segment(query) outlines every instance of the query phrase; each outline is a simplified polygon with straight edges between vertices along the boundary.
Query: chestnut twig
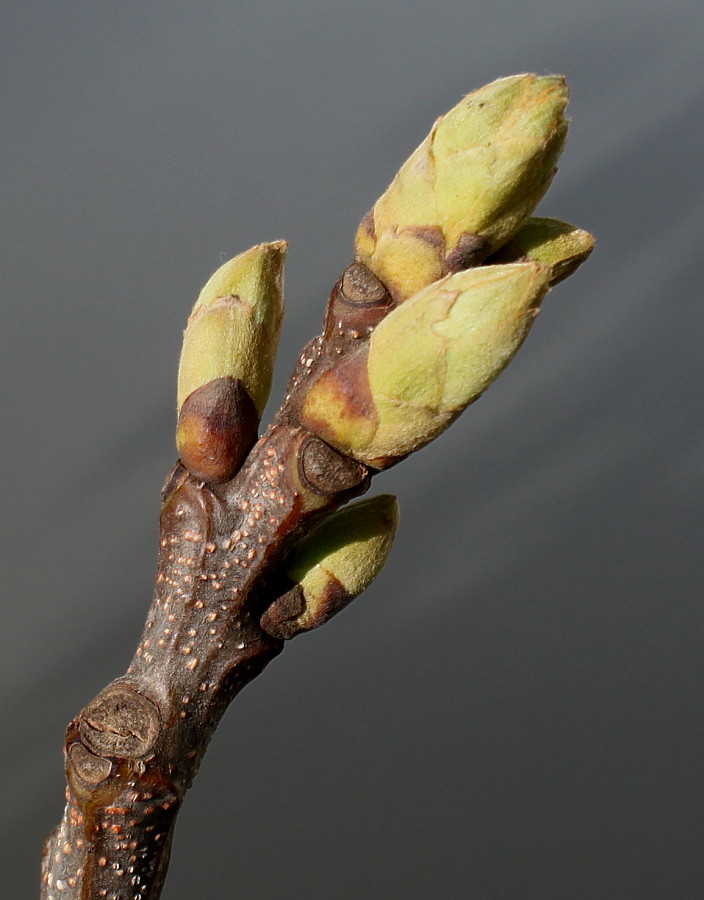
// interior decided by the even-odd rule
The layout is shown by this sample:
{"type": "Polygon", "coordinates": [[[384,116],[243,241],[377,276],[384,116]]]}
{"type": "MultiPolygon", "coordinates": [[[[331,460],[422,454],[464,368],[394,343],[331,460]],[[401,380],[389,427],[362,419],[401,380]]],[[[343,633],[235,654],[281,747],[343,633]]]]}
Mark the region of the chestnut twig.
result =
{"type": "Polygon", "coordinates": [[[562,77],[525,75],[499,80],[469,95],[436,124],[359,226],[354,258],[331,291],[321,334],[304,347],[275,420],[258,439],[259,419],[268,396],[282,313],[284,242],[260,244],[222,266],[203,289],[185,331],[178,386],[177,462],[162,491],[159,558],[155,592],[140,642],[128,670],[90,701],[68,727],[65,746],[67,786],[65,816],[44,844],[41,897],[45,900],[155,900],[162,891],[175,819],[217,724],[234,695],[282,651],[285,641],[324,623],[367,587],[387,559],[397,525],[397,501],[388,494],[343,506],[368,490],[372,477],[434,439],[498,376],[526,337],[548,287],[570,274],[592,249],[592,236],[561,221],[530,216],[551,181],[565,139],[567,90],[562,77]]]}

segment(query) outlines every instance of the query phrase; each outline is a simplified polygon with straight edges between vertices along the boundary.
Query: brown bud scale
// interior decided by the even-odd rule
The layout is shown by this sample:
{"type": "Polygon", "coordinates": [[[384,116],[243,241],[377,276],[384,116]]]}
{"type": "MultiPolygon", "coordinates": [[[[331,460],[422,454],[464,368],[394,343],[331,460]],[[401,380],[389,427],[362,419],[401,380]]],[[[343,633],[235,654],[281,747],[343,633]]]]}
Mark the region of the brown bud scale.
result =
{"type": "Polygon", "coordinates": [[[295,585],[271,604],[265,611],[260,620],[261,627],[270,635],[281,640],[286,640],[298,633],[293,622],[306,609],[302,590],[300,585],[295,585]]]}
{"type": "Polygon", "coordinates": [[[386,287],[368,267],[356,261],[346,268],[331,292],[325,314],[323,334],[328,356],[334,360],[338,356],[347,352],[362,341],[367,340],[380,321],[385,318],[394,307],[395,303],[386,287]]]}
{"type": "Polygon", "coordinates": [[[463,232],[459,237],[455,246],[446,256],[444,262],[444,274],[451,274],[481,264],[491,250],[491,244],[483,235],[463,232]]]}
{"type": "Polygon", "coordinates": [[[256,441],[259,418],[254,402],[239,379],[226,376],[209,382],[191,393],[182,404],[177,427],[177,446],[182,464],[191,474],[205,482],[220,483],[230,480],[237,472],[247,454],[256,441]]]}
{"type": "Polygon", "coordinates": [[[360,484],[367,473],[366,468],[351,458],[344,456],[317,437],[311,437],[303,446],[299,457],[302,475],[311,488],[320,494],[330,494],[349,490],[360,484]]]}

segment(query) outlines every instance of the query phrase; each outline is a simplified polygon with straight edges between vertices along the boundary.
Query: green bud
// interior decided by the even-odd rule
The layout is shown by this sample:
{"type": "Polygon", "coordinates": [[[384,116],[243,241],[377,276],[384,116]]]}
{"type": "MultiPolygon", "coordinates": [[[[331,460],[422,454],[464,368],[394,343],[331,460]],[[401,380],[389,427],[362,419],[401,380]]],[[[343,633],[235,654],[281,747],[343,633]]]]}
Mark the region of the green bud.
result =
{"type": "Polygon", "coordinates": [[[515,235],[488,261],[493,264],[526,260],[532,260],[551,268],[550,286],[554,285],[571,275],[591,254],[595,243],[593,236],[588,232],[556,219],[537,217],[529,219],[515,235]]]}
{"type": "Polygon", "coordinates": [[[480,263],[520,229],[549,186],[568,130],[564,114],[569,92],[563,77],[526,74],[498,80],[468,95],[434,125],[429,135],[401,168],[390,186],[363,220],[356,236],[356,255],[386,284],[395,300],[401,302],[442,276],[480,263]]]}
{"type": "Polygon", "coordinates": [[[268,397],[283,308],[282,289],[286,243],[280,241],[256,246],[234,258],[217,270],[202,290],[190,316],[184,336],[178,376],[178,421],[176,439],[180,459],[191,473],[206,482],[223,482],[233,477],[256,439],[259,419],[268,397]]]}
{"type": "Polygon", "coordinates": [[[184,337],[178,376],[178,409],[193,391],[218,378],[230,377],[240,381],[261,414],[268,398],[283,309],[283,267],[287,244],[283,240],[258,245],[232,259],[217,270],[202,290],[190,316],[184,337]]]}
{"type": "Polygon", "coordinates": [[[284,564],[284,575],[295,583],[295,587],[268,608],[261,620],[262,627],[270,634],[286,639],[324,624],[369,586],[385,563],[392,545],[398,522],[398,506],[396,498],[391,495],[383,495],[355,503],[331,515],[296,546],[284,564]]]}
{"type": "Polygon", "coordinates": [[[459,272],[435,282],[389,314],[374,331],[368,344],[324,373],[313,384],[302,406],[301,423],[333,446],[368,465],[382,468],[431,441],[492,383],[516,353],[529,330],[548,285],[551,270],[532,261],[498,266],[484,266],[459,272]]]}

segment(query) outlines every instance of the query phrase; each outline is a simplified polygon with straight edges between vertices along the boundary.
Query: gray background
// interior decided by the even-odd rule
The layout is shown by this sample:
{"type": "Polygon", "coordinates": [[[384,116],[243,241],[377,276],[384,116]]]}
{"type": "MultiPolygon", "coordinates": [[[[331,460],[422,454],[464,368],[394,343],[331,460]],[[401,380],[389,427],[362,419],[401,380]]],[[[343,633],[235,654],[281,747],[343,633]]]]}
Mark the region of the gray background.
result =
{"type": "Polygon", "coordinates": [[[303,341],[317,331],[328,288],[348,261],[355,225],[438,114],[492,78],[527,70],[565,73],[572,85],[571,134],[558,177],[540,210],[591,229],[600,243],[589,264],[552,294],[523,351],[492,390],[440,440],[378,481],[376,489],[398,493],[404,518],[391,560],[372,588],[327,628],[295,641],[230,708],[181,815],[165,900],[192,898],[692,898],[704,895],[701,765],[704,742],[702,711],[702,350],[701,250],[704,210],[702,154],[704,14],[695,0],[566,0],[467,2],[92,2],[7,2],[2,15],[2,374],[2,815],[5,897],[35,897],[40,843],[62,808],[61,736],[66,722],[105,683],[125,668],[138,637],[153,585],[159,488],[172,459],[176,364],[182,327],[197,290],[222,260],[263,239],[288,238],[287,305],[275,399],[303,341]]]}

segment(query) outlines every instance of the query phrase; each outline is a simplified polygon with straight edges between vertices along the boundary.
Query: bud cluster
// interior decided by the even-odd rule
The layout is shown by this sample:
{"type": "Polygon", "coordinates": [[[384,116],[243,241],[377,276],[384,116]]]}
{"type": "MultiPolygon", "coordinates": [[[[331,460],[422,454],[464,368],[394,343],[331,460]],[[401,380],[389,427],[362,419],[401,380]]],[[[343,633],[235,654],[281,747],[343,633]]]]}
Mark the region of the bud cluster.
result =
{"type": "MultiPolygon", "coordinates": [[[[311,433],[327,453],[368,473],[388,467],[435,438],[489,386],[511,360],[528,333],[548,289],[571,274],[590,253],[595,242],[589,233],[558,220],[531,215],[552,180],[567,131],[567,87],[562,77],[527,74],[501,79],[468,95],[436,123],[358,227],[354,262],[345,269],[330,295],[321,335],[304,350],[276,422],[311,433]]],[[[179,374],[177,442],[182,465],[195,478],[214,485],[234,479],[256,438],[259,420],[268,395],[282,312],[284,241],[259,245],[227,262],[207,283],[194,308],[185,333],[179,374]]],[[[280,575],[284,586],[260,619],[263,630],[285,639],[319,626],[365,588],[385,562],[397,525],[396,499],[386,496],[364,501],[328,516],[286,556],[280,575]]],[[[327,502],[317,497],[311,508],[327,502]]]]}
{"type": "Polygon", "coordinates": [[[566,134],[567,87],[562,77],[527,74],[499,80],[471,94],[437,122],[360,225],[356,239],[357,266],[364,266],[385,287],[394,303],[373,330],[319,375],[308,388],[300,413],[302,424],[341,451],[376,469],[385,468],[431,441],[489,386],[515,354],[527,334],[549,287],[571,274],[591,252],[594,239],[586,232],[554,219],[530,217],[550,183],[566,134]]]}

